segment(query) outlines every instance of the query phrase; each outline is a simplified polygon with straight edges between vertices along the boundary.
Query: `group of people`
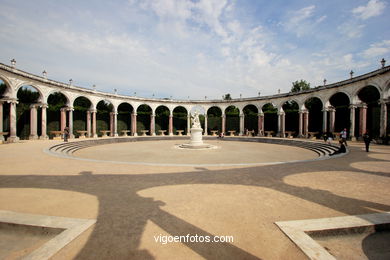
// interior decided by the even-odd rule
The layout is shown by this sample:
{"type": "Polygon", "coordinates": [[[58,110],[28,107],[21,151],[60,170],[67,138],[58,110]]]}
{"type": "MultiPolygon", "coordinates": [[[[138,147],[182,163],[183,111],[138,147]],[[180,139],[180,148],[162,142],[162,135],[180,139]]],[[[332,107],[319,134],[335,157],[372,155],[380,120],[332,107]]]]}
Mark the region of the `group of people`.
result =
{"type": "MultiPolygon", "coordinates": [[[[347,140],[348,133],[346,128],[344,128],[340,133],[340,138],[339,143],[340,145],[339,150],[334,152],[335,153],[330,154],[331,156],[337,154],[344,153],[346,152],[347,140]]],[[[363,138],[365,145],[366,152],[369,152],[369,146],[372,139],[367,130],[363,135],[363,138]]],[[[330,144],[333,139],[333,134],[329,132],[324,134],[324,141],[330,144]]]]}

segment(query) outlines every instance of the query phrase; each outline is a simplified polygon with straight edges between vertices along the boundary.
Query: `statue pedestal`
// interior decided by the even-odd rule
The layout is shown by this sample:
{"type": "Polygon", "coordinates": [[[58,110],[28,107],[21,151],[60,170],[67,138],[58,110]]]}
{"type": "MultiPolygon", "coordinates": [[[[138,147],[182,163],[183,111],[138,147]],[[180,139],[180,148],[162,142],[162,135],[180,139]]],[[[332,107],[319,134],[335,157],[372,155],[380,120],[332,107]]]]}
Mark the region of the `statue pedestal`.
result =
{"type": "Polygon", "coordinates": [[[191,138],[190,145],[195,146],[203,145],[202,136],[203,129],[201,128],[192,128],[190,129],[191,133],[191,138]]]}

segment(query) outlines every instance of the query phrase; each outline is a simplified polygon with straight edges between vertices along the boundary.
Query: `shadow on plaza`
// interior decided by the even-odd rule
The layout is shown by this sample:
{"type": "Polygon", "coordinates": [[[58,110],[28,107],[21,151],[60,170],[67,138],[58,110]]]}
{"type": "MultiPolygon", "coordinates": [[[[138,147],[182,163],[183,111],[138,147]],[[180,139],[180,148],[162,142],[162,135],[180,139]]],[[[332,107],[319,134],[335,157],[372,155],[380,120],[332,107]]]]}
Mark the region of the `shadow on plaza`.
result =
{"type": "MultiPolygon", "coordinates": [[[[211,234],[161,209],[164,203],[150,198],[141,197],[137,193],[145,189],[162,186],[192,184],[216,184],[243,185],[268,188],[306,200],[335,210],[350,215],[373,213],[379,211],[390,211],[390,206],[382,204],[342,196],[323,190],[296,186],[285,183],[282,179],[290,175],[308,172],[325,171],[353,171],[359,173],[376,174],[350,168],[350,163],[359,158],[352,155],[345,161],[342,157],[328,161],[329,169],[324,169],[324,163],[313,162],[305,163],[297,163],[239,169],[217,170],[205,170],[183,173],[150,174],[140,175],[126,175],[104,174],[94,175],[92,170],[82,172],[77,176],[38,176],[34,175],[0,176],[0,188],[40,188],[66,190],[86,193],[96,196],[99,202],[99,210],[96,225],[87,243],[78,255],[76,259],[153,259],[152,255],[146,250],[139,250],[140,241],[148,220],[151,221],[171,235],[195,235],[212,236],[221,234],[211,234]]],[[[206,259],[258,259],[257,257],[229,243],[183,243],[189,248],[206,259]]],[[[262,203],[254,198],[252,203],[262,203]]],[[[367,161],[378,161],[373,159],[367,157],[367,161]]]]}

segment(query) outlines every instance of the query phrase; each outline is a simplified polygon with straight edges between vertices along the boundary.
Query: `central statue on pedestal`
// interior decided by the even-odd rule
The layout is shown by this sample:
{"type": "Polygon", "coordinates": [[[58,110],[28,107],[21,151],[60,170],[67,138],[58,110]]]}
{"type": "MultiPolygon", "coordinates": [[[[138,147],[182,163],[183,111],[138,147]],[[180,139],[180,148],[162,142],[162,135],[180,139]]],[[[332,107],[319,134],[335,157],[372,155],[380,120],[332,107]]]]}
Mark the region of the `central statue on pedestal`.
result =
{"type": "Polygon", "coordinates": [[[191,114],[191,121],[192,125],[190,131],[191,139],[190,143],[186,144],[183,144],[179,146],[180,148],[199,149],[209,148],[213,148],[214,146],[207,144],[203,143],[202,137],[203,129],[201,128],[201,124],[199,118],[199,114],[196,110],[192,116],[191,114]]]}

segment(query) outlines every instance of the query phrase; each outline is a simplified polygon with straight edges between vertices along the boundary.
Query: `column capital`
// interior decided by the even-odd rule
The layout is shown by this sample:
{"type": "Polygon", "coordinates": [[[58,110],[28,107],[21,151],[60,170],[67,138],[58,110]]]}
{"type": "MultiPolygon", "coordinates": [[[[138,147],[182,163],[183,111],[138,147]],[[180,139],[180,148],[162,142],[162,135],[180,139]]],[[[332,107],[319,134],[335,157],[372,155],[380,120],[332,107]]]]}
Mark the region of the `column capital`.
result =
{"type": "Polygon", "coordinates": [[[42,108],[47,108],[50,106],[46,103],[41,103],[38,105],[42,108]]]}
{"type": "Polygon", "coordinates": [[[134,116],[137,116],[137,113],[135,112],[130,113],[134,116]]]}
{"type": "Polygon", "coordinates": [[[18,99],[9,98],[7,99],[3,99],[3,101],[4,101],[11,104],[18,104],[18,102],[19,104],[18,99]]]}
{"type": "Polygon", "coordinates": [[[35,109],[39,106],[41,105],[39,104],[30,104],[29,108],[30,106],[30,109],[35,108],[35,109]]]}
{"type": "Polygon", "coordinates": [[[390,102],[390,98],[384,98],[386,99],[381,99],[377,102],[380,104],[389,104],[390,102]]]}
{"type": "Polygon", "coordinates": [[[349,107],[349,109],[355,109],[359,106],[356,104],[350,104],[349,107]]]}
{"type": "Polygon", "coordinates": [[[259,115],[257,116],[264,116],[264,113],[262,112],[257,114],[259,115]]]}
{"type": "Polygon", "coordinates": [[[367,108],[367,104],[363,102],[359,104],[356,106],[362,108],[367,108]]]}
{"type": "Polygon", "coordinates": [[[95,113],[98,111],[95,109],[91,109],[86,112],[95,113]]]}
{"type": "Polygon", "coordinates": [[[244,113],[239,113],[241,114],[238,116],[243,117],[246,115],[244,113]]]}

